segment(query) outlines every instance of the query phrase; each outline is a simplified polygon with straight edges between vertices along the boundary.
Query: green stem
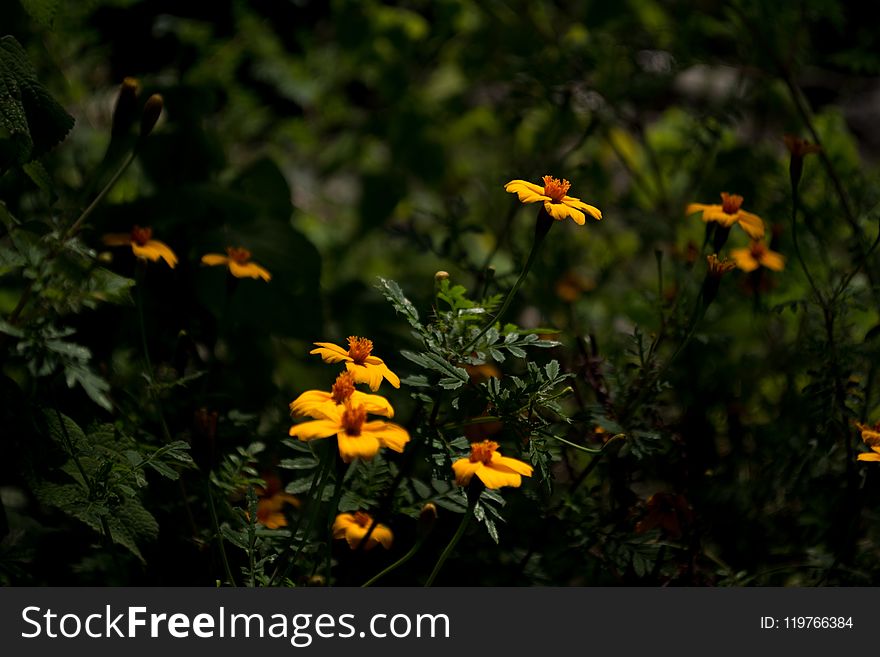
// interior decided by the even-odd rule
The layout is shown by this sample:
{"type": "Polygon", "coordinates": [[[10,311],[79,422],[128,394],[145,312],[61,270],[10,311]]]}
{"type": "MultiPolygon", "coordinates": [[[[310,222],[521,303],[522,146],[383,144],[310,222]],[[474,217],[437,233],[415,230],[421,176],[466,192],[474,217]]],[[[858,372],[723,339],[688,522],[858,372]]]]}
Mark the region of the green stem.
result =
{"type": "Polygon", "coordinates": [[[136,303],[139,327],[143,353],[148,379],[148,392],[155,406],[163,436],[168,443],[172,442],[170,431],[164,417],[164,413],[159,395],[154,388],[154,372],[149,352],[144,315],[143,284],[146,268],[143,262],[138,261],[136,268],[136,286],[137,290],[136,303]]]}
{"type": "Polygon", "coordinates": [[[424,543],[425,537],[423,536],[418,538],[409,551],[397,561],[387,567],[362,585],[362,588],[369,587],[377,582],[381,578],[408,562],[418,551],[424,543]]]}
{"type": "Polygon", "coordinates": [[[333,497],[329,506],[326,525],[328,534],[328,540],[326,554],[326,583],[328,587],[331,581],[332,559],[332,546],[333,542],[332,529],[334,523],[342,493],[344,476],[348,467],[337,454],[336,461],[336,478],[333,497]]]}
{"type": "Polygon", "coordinates": [[[229,582],[232,587],[237,586],[228,560],[216,510],[213,493],[211,486],[210,477],[206,475],[205,480],[206,495],[208,502],[213,529],[226,575],[229,582]]]}
{"type": "Polygon", "coordinates": [[[468,491],[468,505],[456,532],[438,559],[431,574],[425,584],[425,587],[431,587],[446,561],[463,535],[473,514],[473,511],[481,495],[483,488],[481,482],[476,482],[472,480],[471,486],[468,491]]]}
{"type": "Polygon", "coordinates": [[[824,306],[824,299],[809,271],[799,246],[797,214],[799,203],[798,187],[796,183],[792,180],[792,240],[796,256],[814,294],[821,307],[824,306]]]}

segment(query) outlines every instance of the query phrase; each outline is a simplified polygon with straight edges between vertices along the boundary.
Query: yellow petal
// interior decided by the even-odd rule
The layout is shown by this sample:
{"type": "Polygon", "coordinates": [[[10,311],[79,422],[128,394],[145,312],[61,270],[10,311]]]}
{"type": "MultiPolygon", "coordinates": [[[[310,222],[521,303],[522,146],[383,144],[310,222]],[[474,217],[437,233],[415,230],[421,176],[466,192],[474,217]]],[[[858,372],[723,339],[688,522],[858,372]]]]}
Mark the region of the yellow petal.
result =
{"type": "Polygon", "coordinates": [[[371,395],[357,390],[353,392],[351,399],[353,405],[358,406],[362,406],[369,414],[380,415],[390,418],[394,417],[394,412],[393,408],[386,398],[379,395],[371,395]]]}
{"type": "Polygon", "coordinates": [[[492,454],[492,457],[490,467],[501,466],[508,468],[513,472],[520,474],[520,475],[531,476],[533,472],[533,468],[529,465],[517,459],[502,456],[496,452],[492,454]]]}
{"type": "Polygon", "coordinates": [[[544,204],[545,211],[556,220],[561,221],[571,216],[577,224],[583,225],[585,222],[585,217],[583,213],[562,203],[553,203],[547,200],[544,204]]]}
{"type": "Polygon", "coordinates": [[[703,212],[712,207],[717,208],[721,207],[717,205],[711,205],[696,203],[691,203],[686,207],[685,212],[686,215],[690,215],[699,212],[703,212]]]}
{"type": "Polygon", "coordinates": [[[465,457],[458,460],[451,465],[456,477],[456,484],[460,486],[467,486],[474,474],[478,472],[481,468],[486,467],[480,462],[471,462],[469,458],[465,457]]]}
{"type": "Polygon", "coordinates": [[[129,233],[113,233],[111,234],[105,234],[102,238],[103,244],[110,246],[126,246],[132,243],[131,234],[129,233]]]}
{"type": "Polygon", "coordinates": [[[349,527],[356,524],[353,514],[349,513],[338,514],[335,520],[332,529],[334,539],[344,538],[349,527]]]}
{"type": "MultiPolygon", "coordinates": [[[[331,394],[323,391],[315,390],[310,390],[304,392],[291,402],[289,406],[291,413],[296,416],[301,416],[312,415],[314,410],[320,408],[329,402],[332,406],[336,405],[332,398],[331,394]]],[[[326,418],[325,413],[322,412],[319,418],[326,418]]]]}
{"type": "Polygon", "coordinates": [[[379,451],[381,446],[378,438],[373,435],[362,432],[360,436],[350,436],[344,431],[337,431],[339,453],[342,459],[346,464],[358,458],[369,460],[373,459],[379,451]]]}
{"type": "Polygon", "coordinates": [[[316,354],[320,355],[325,363],[334,363],[351,360],[347,351],[332,343],[320,342],[313,343],[319,347],[319,348],[311,350],[309,354],[316,354]]]}
{"type": "Polygon", "coordinates": [[[398,376],[394,373],[383,363],[381,367],[383,377],[395,388],[400,388],[400,380],[398,376]]]}
{"type": "Polygon", "coordinates": [[[761,240],[764,236],[765,230],[763,221],[755,214],[743,211],[738,211],[738,223],[752,240],[761,240]]]}
{"type": "Polygon", "coordinates": [[[737,215],[725,213],[721,206],[709,206],[703,212],[702,218],[704,222],[715,222],[724,227],[731,227],[737,220],[737,215]]]}
{"type": "Polygon", "coordinates": [[[364,424],[362,428],[362,436],[367,435],[373,436],[384,446],[396,452],[403,452],[405,445],[410,441],[410,437],[407,431],[402,427],[396,424],[387,422],[380,420],[374,420],[364,424]]]}
{"type": "Polygon", "coordinates": [[[148,240],[143,247],[135,243],[131,243],[134,254],[140,258],[152,261],[156,261],[161,258],[173,269],[177,263],[177,257],[169,247],[161,241],[155,240],[148,240]]]}
{"type": "Polygon", "coordinates": [[[477,471],[477,475],[487,488],[494,489],[500,488],[505,486],[518,487],[521,485],[521,475],[517,473],[504,471],[495,468],[491,466],[487,466],[477,471]]]}
{"type": "Polygon", "coordinates": [[[331,436],[340,430],[340,423],[331,420],[321,419],[296,424],[289,429],[289,435],[304,441],[320,438],[325,438],[331,436]]]}
{"type": "Polygon", "coordinates": [[[564,196],[563,203],[570,206],[578,209],[590,215],[595,219],[600,220],[602,219],[602,214],[599,209],[586,203],[575,197],[564,196]]]}
{"type": "Polygon", "coordinates": [[[858,461],[871,461],[876,462],[880,461],[880,454],[873,452],[866,453],[862,453],[858,455],[858,461]]]}
{"type": "Polygon", "coordinates": [[[543,187],[523,180],[515,180],[508,182],[505,186],[505,191],[512,193],[517,193],[520,202],[525,203],[532,203],[540,201],[546,201],[550,198],[545,196],[543,187]]]}
{"type": "Polygon", "coordinates": [[[231,273],[238,278],[252,278],[254,279],[261,278],[266,281],[271,280],[271,275],[265,269],[254,263],[249,263],[239,264],[233,260],[229,260],[229,268],[231,273]]]}
{"type": "Polygon", "coordinates": [[[210,253],[202,256],[201,261],[202,264],[210,266],[221,265],[226,265],[229,260],[228,256],[220,254],[214,253],[210,253]]]}
{"type": "Polygon", "coordinates": [[[776,271],[781,271],[784,269],[785,259],[783,255],[773,251],[766,251],[761,257],[760,264],[769,269],[776,271]]]}
{"type": "Polygon", "coordinates": [[[389,550],[393,542],[393,535],[390,529],[386,526],[382,524],[377,524],[374,529],[366,546],[365,549],[369,549],[376,544],[380,544],[385,548],[389,550]]]}
{"type": "Polygon", "coordinates": [[[738,249],[731,249],[730,256],[741,270],[747,272],[751,272],[759,267],[759,263],[752,256],[750,249],[746,248],[742,248],[738,249]]]}
{"type": "Polygon", "coordinates": [[[383,375],[382,366],[366,364],[362,365],[349,361],[346,365],[347,370],[351,373],[356,383],[365,383],[369,385],[370,389],[374,391],[379,388],[383,379],[383,375]]]}

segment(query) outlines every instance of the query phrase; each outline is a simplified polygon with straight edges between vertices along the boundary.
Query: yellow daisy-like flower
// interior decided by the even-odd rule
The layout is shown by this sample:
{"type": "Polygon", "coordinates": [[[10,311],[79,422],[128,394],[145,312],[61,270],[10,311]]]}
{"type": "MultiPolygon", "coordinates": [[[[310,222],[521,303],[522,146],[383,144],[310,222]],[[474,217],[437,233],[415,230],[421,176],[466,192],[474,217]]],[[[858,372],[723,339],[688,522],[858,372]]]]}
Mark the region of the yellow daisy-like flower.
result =
{"type": "Polygon", "coordinates": [[[475,474],[487,488],[496,489],[504,486],[519,487],[521,483],[521,476],[532,476],[533,468],[527,464],[514,458],[504,457],[497,451],[499,444],[493,441],[485,440],[478,443],[471,443],[471,452],[469,456],[458,460],[452,464],[456,477],[456,483],[461,486],[466,486],[475,474]]]}
{"type": "MultiPolygon", "coordinates": [[[[366,513],[358,511],[354,513],[345,513],[337,515],[332,530],[334,539],[346,539],[351,549],[357,549],[369,530],[373,523],[372,517],[366,513]]],[[[393,534],[387,526],[377,523],[363,548],[369,550],[380,544],[387,549],[391,547],[393,540],[393,534]]]]}
{"type": "Polygon", "coordinates": [[[861,461],[880,461],[880,422],[870,425],[866,425],[856,422],[855,425],[861,433],[861,438],[872,451],[859,454],[857,458],[861,461]]]}
{"type": "Polygon", "coordinates": [[[752,240],[762,239],[764,235],[764,223],[760,217],[740,209],[744,198],[740,195],[721,192],[722,205],[692,203],[687,206],[686,211],[687,216],[701,211],[703,222],[715,222],[723,227],[728,228],[735,224],[739,224],[752,240]]]}
{"type": "Polygon", "coordinates": [[[289,435],[304,441],[329,437],[335,434],[337,436],[339,453],[344,462],[349,463],[358,458],[369,460],[375,457],[381,447],[386,447],[397,452],[402,452],[410,437],[407,431],[399,425],[381,420],[366,421],[367,410],[364,406],[354,405],[349,401],[343,406],[328,410],[324,418],[293,425],[289,431],[289,435]]]}
{"type": "Polygon", "coordinates": [[[334,343],[320,342],[313,343],[319,348],[311,350],[310,354],[319,354],[325,363],[345,362],[347,370],[351,373],[356,383],[367,383],[373,391],[378,390],[383,378],[396,388],[400,388],[400,379],[384,363],[382,359],[372,355],[373,344],[371,340],[353,336],[347,338],[349,347],[347,351],[334,343]]]}
{"type": "Polygon", "coordinates": [[[276,529],[287,526],[287,519],[283,511],[285,505],[290,505],[294,507],[299,507],[300,503],[297,498],[281,491],[270,496],[263,497],[258,500],[257,507],[257,521],[269,529],[276,529]]]}
{"type": "Polygon", "coordinates": [[[177,257],[171,249],[163,242],[152,239],[152,229],[148,227],[142,227],[135,225],[129,233],[115,233],[103,235],[103,243],[109,246],[130,246],[135,256],[143,260],[156,261],[160,258],[166,262],[170,268],[174,268],[178,261],[177,257]]]}
{"type": "Polygon", "coordinates": [[[295,416],[308,416],[319,419],[330,417],[338,410],[343,410],[344,405],[349,402],[353,405],[361,406],[369,413],[392,418],[394,414],[393,408],[383,396],[366,394],[355,389],[355,381],[353,375],[347,370],[338,376],[329,393],[324,391],[312,390],[304,392],[296,399],[290,403],[290,412],[295,416]]]}
{"type": "Polygon", "coordinates": [[[241,247],[226,247],[227,255],[212,253],[204,255],[201,259],[202,264],[211,266],[222,265],[228,266],[230,273],[237,278],[250,278],[255,279],[260,278],[266,281],[271,281],[271,274],[263,267],[255,263],[250,261],[251,255],[250,251],[241,247]]]}
{"type": "Polygon", "coordinates": [[[775,271],[783,271],[785,264],[785,260],[784,256],[776,252],[772,251],[760,241],[753,241],[750,246],[746,248],[732,249],[730,253],[732,259],[741,270],[748,272],[752,272],[762,266],[775,271]]]}
{"type": "Polygon", "coordinates": [[[515,180],[508,182],[505,186],[505,191],[517,194],[520,202],[527,203],[543,202],[545,211],[554,219],[560,221],[570,217],[579,225],[585,224],[585,213],[599,221],[603,216],[599,209],[586,203],[575,197],[566,196],[572,184],[566,179],[561,180],[548,175],[542,177],[544,187],[522,180],[515,180]]]}

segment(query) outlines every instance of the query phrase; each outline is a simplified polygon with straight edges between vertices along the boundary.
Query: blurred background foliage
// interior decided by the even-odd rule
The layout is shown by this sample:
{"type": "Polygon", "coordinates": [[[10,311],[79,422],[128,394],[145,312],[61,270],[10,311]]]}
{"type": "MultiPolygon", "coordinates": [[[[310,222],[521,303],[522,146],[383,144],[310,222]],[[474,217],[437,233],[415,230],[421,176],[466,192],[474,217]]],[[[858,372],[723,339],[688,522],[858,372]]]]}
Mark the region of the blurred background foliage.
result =
{"type": "MultiPolygon", "coordinates": [[[[875,421],[878,308],[874,254],[862,262],[877,230],[877,114],[880,109],[880,40],[869,4],[826,0],[653,1],[599,2],[304,0],[87,0],[20,0],[0,4],[0,26],[24,47],[40,81],[76,120],[67,140],[38,159],[44,175],[4,162],[0,195],[10,215],[24,218],[74,217],[107,178],[112,111],[122,78],[137,77],[145,96],[161,92],[166,112],[134,163],[89,220],[82,241],[102,253],[101,235],[147,225],[181,257],[176,269],[151,265],[134,294],[143,294],[145,329],[171,439],[192,439],[193,415],[202,406],[219,412],[218,451],[227,454],[262,441],[260,471],[278,461],[289,401],[303,389],[328,387],[331,376],[317,358],[306,355],[312,341],[367,335],[395,372],[412,369],[396,352],[414,346],[408,328],[374,288],[376,276],[395,279],[425,316],[434,301],[434,271],[444,270],[475,294],[503,292],[513,284],[532,242],[532,213],[503,191],[504,182],[549,174],[572,180],[572,194],[602,208],[604,219],[579,228],[567,221],[553,229],[509,317],[525,328],[555,327],[563,344],[550,355],[576,376],[572,414],[596,431],[568,437],[598,446],[629,397],[659,365],[639,359],[639,339],[668,355],[685,328],[704,273],[704,223],[683,213],[689,202],[716,203],[722,190],[744,195],[745,208],[762,216],[787,265],[783,273],[729,274],[690,344],[668,371],[639,422],[649,446],[615,449],[596,463],[570,450],[555,465],[554,493],[510,502],[498,546],[475,533],[446,573],[446,584],[872,584],[880,571],[877,468],[854,460],[861,443],[852,421],[875,421]],[[800,249],[825,300],[819,303],[794,255],[786,132],[822,142],[823,154],[807,157],[801,189],[800,249]],[[270,284],[244,279],[230,295],[223,271],[199,266],[199,256],[241,243],[274,275],[270,284]]],[[[28,491],[26,468],[40,455],[27,409],[48,403],[83,425],[108,422],[132,434],[163,434],[142,372],[136,313],[130,305],[107,305],[66,318],[112,388],[113,412],[94,406],[80,389],[41,383],[10,359],[4,367],[2,490],[7,519],[0,576],[10,583],[209,584],[220,568],[194,527],[206,527],[206,510],[185,485],[163,480],[152,482],[145,501],[161,528],[142,548],[143,561],[90,549],[97,535],[59,516],[28,491]]],[[[0,277],[0,314],[8,318],[22,294],[20,280],[0,277]]],[[[134,279],[134,258],[114,248],[109,270],[134,279]]],[[[391,397],[404,419],[412,406],[403,390],[391,397]]],[[[744,247],[746,236],[735,228],[730,244],[744,247]]],[[[400,574],[399,585],[431,562],[400,574]]]]}

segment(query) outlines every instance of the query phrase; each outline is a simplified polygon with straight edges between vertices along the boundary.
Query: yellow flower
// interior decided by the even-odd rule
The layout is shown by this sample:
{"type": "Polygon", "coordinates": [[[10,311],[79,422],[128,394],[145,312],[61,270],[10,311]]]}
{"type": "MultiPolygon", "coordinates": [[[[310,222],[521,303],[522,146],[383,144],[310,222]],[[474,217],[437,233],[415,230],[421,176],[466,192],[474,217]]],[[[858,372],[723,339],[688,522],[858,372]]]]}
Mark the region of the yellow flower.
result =
{"type": "Polygon", "coordinates": [[[161,258],[167,263],[169,267],[174,268],[178,261],[177,257],[171,249],[163,242],[152,239],[152,229],[148,227],[142,227],[135,225],[129,233],[116,233],[104,235],[103,242],[109,246],[131,246],[133,253],[137,258],[145,260],[156,261],[161,258]]]}
{"type": "Polygon", "coordinates": [[[782,255],[769,249],[760,241],[752,241],[750,247],[731,250],[730,255],[738,267],[744,271],[751,272],[762,266],[775,271],[783,271],[786,259],[782,255]]]}
{"type": "Polygon", "coordinates": [[[719,278],[736,267],[736,263],[726,258],[720,258],[715,254],[711,254],[707,256],[707,272],[710,276],[719,278]]]}
{"type": "Polygon", "coordinates": [[[566,195],[571,186],[570,181],[557,179],[547,175],[542,178],[544,183],[543,187],[523,180],[515,180],[508,182],[505,186],[505,191],[517,194],[520,202],[528,204],[543,201],[545,212],[556,220],[563,220],[570,217],[579,225],[585,224],[585,213],[598,220],[602,218],[601,210],[586,203],[577,198],[566,195]]]}
{"type": "Polygon", "coordinates": [[[863,461],[880,461],[880,422],[876,423],[872,426],[863,424],[856,422],[855,426],[860,430],[862,439],[865,443],[873,451],[865,453],[858,454],[858,460],[863,461]]]}
{"type": "Polygon", "coordinates": [[[291,505],[298,508],[301,504],[297,498],[289,494],[282,492],[278,492],[273,495],[265,497],[261,497],[258,501],[257,510],[257,521],[269,529],[276,529],[287,526],[287,519],[283,511],[284,505],[291,505]]]}
{"type": "Polygon", "coordinates": [[[325,363],[345,362],[347,369],[353,376],[356,383],[367,383],[373,392],[378,389],[384,377],[395,388],[400,388],[400,380],[384,363],[382,359],[372,355],[373,344],[371,340],[353,336],[347,338],[349,347],[347,351],[333,343],[319,342],[313,343],[319,347],[309,352],[320,355],[325,363]]]}
{"type": "Polygon", "coordinates": [[[723,227],[728,228],[737,222],[752,239],[761,239],[764,235],[764,225],[762,219],[756,215],[740,209],[744,198],[738,194],[721,193],[722,201],[721,205],[714,204],[710,205],[694,203],[687,206],[686,211],[688,215],[698,212],[702,212],[702,221],[707,222],[716,222],[723,227]]]}
{"type": "Polygon", "coordinates": [[[263,267],[255,263],[250,261],[251,251],[241,247],[226,247],[227,255],[212,253],[204,255],[201,259],[202,264],[211,266],[218,265],[227,265],[231,274],[238,278],[243,278],[247,277],[255,279],[261,278],[265,281],[271,280],[271,274],[263,267]]]}
{"type": "Polygon", "coordinates": [[[410,437],[407,431],[401,426],[381,420],[366,421],[367,411],[365,407],[352,404],[350,400],[342,407],[328,408],[324,418],[293,425],[289,431],[289,435],[304,441],[329,437],[335,434],[337,436],[339,453],[343,461],[348,463],[358,458],[369,460],[375,457],[381,447],[386,447],[397,452],[402,452],[410,437]]]}
{"type": "MultiPolygon", "coordinates": [[[[346,539],[351,549],[357,549],[369,530],[373,523],[373,519],[369,514],[359,511],[354,513],[344,513],[337,516],[334,522],[332,530],[334,539],[346,539]]],[[[387,549],[391,547],[393,539],[393,534],[387,526],[377,523],[363,549],[371,549],[380,544],[387,549]]]]}
{"type": "Polygon", "coordinates": [[[329,393],[317,390],[306,391],[290,403],[290,412],[296,416],[308,416],[319,419],[330,417],[337,410],[341,410],[346,403],[361,406],[369,413],[392,418],[394,414],[393,408],[383,396],[366,394],[355,389],[355,379],[349,371],[345,371],[338,376],[329,393]]]}
{"type": "Polygon", "coordinates": [[[531,476],[533,470],[531,466],[519,460],[503,456],[496,451],[500,445],[496,442],[485,440],[483,442],[471,444],[471,453],[468,457],[457,460],[452,466],[456,476],[456,484],[463,486],[467,485],[475,474],[487,488],[496,489],[504,486],[519,487],[521,483],[521,476],[531,476]]]}

